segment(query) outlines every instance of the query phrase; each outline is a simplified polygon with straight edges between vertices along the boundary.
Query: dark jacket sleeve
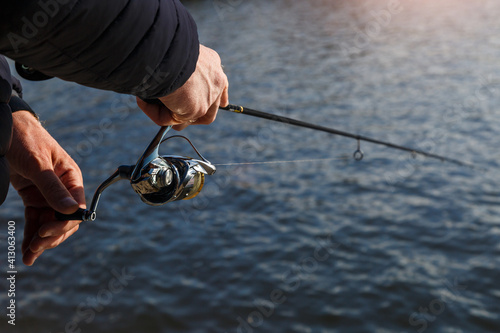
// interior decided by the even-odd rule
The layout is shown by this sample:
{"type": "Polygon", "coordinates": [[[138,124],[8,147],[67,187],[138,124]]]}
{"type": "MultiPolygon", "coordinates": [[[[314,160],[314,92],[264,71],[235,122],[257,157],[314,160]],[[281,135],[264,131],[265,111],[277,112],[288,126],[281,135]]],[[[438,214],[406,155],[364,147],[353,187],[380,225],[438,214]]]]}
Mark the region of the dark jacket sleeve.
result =
{"type": "Polygon", "coordinates": [[[17,0],[15,7],[2,10],[5,22],[0,25],[0,53],[45,74],[91,87],[134,95],[144,98],[155,98],[167,95],[183,85],[195,70],[199,52],[199,45],[196,25],[191,16],[178,0],[44,0],[40,1],[26,0],[17,0]]]}
{"type": "Polygon", "coordinates": [[[11,144],[12,132],[12,117],[10,108],[7,104],[11,96],[12,90],[12,82],[9,67],[4,57],[0,56],[0,205],[4,202],[9,188],[9,166],[4,155],[6,154],[11,144]]]}

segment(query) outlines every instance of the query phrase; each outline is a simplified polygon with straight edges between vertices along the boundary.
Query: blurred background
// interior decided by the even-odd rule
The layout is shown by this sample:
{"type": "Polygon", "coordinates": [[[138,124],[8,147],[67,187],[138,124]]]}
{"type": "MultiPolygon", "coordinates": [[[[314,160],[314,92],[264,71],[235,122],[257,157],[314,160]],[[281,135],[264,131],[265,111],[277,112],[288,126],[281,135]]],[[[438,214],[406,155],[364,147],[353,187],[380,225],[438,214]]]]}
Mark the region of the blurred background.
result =
{"type": "MultiPolygon", "coordinates": [[[[183,1],[198,23],[201,42],[219,52],[230,81],[230,102],[473,162],[481,168],[473,169],[423,158],[371,144],[361,144],[366,156],[360,163],[352,159],[356,141],[221,111],[211,126],[191,126],[183,132],[213,164],[219,164],[217,174],[206,178],[206,186],[197,198],[154,208],[143,204],[126,181],[109,187],[102,196],[96,221],[83,224],[77,234],[56,249],[48,251],[30,268],[20,265],[24,206],[13,189],[0,211],[0,248],[7,249],[7,221],[16,220],[18,249],[17,318],[14,329],[2,315],[0,332],[217,332],[226,333],[281,332],[498,332],[500,328],[500,224],[498,160],[500,153],[497,136],[500,131],[500,2],[492,0],[462,0],[268,1],[216,0],[212,1],[183,1]],[[275,162],[298,161],[286,163],[221,165],[233,163],[275,162]],[[122,289],[109,286],[120,275],[122,289]]],[[[121,164],[133,164],[159,129],[134,105],[134,99],[53,79],[42,83],[24,82],[25,97],[45,122],[45,126],[79,164],[83,172],[88,203],[97,186],[121,164]]],[[[161,147],[162,154],[194,155],[185,143],[172,140],[161,147]]],[[[5,310],[7,293],[0,292],[0,303],[5,310]]],[[[8,286],[3,278],[1,291],[8,286]]]]}

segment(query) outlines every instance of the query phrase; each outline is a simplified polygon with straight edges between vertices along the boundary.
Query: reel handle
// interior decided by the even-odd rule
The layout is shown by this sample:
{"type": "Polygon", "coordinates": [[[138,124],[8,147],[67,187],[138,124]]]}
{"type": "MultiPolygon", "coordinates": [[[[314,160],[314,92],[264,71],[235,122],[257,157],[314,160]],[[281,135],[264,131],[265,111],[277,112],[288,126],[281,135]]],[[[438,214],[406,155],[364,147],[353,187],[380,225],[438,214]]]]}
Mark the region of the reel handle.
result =
{"type": "Polygon", "coordinates": [[[55,212],[55,218],[60,221],[76,220],[77,221],[94,221],[95,219],[95,213],[90,213],[87,209],[79,208],[78,210],[71,214],[63,214],[59,212],[55,212]]]}
{"type": "Polygon", "coordinates": [[[78,208],[78,210],[73,213],[69,214],[63,214],[59,212],[55,212],[55,218],[60,221],[76,220],[79,221],[95,221],[96,217],[96,211],[100,196],[105,189],[116,182],[122,179],[129,179],[135,166],[122,165],[107,179],[99,186],[94,194],[91,204],[89,209],[78,208]]]}

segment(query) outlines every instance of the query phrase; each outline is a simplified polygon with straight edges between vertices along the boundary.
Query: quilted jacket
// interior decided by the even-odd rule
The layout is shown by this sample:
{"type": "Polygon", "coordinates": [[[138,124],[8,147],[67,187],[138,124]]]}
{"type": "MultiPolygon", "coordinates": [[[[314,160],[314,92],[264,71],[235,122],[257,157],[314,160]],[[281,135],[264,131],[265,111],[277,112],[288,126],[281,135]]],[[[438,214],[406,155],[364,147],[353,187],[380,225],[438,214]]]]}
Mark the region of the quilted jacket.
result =
{"type": "MultiPolygon", "coordinates": [[[[56,77],[91,87],[138,96],[146,100],[167,95],[183,85],[195,70],[199,52],[199,44],[196,25],[189,13],[178,0],[17,0],[3,2],[0,11],[0,54],[10,58],[27,68],[37,71],[48,77],[56,77]]],[[[5,154],[10,144],[11,120],[6,103],[9,99],[12,86],[12,79],[6,63],[0,60],[0,156],[5,154]]],[[[0,200],[6,194],[6,161],[0,157],[0,200]]]]}

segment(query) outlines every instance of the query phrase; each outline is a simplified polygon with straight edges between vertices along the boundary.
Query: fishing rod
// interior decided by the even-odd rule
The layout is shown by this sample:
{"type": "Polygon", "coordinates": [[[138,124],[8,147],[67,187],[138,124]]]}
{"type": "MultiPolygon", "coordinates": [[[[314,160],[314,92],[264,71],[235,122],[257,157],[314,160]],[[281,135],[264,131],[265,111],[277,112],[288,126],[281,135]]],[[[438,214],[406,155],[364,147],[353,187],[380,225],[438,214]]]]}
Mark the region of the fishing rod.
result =
{"type": "Polygon", "coordinates": [[[355,160],[359,161],[363,159],[364,155],[360,147],[360,142],[363,141],[385,146],[395,149],[409,152],[413,155],[420,155],[431,158],[441,160],[439,161],[453,163],[457,165],[474,168],[473,164],[466,162],[417,149],[396,144],[368,137],[347,132],[302,121],[283,116],[278,115],[236,105],[229,104],[228,106],[219,108],[223,110],[265,119],[278,122],[292,125],[311,129],[354,139],[358,142],[357,150],[354,152],[353,156],[355,160]]]}
{"type": "MultiPolygon", "coordinates": [[[[118,167],[116,171],[99,186],[95,192],[89,209],[79,209],[71,214],[63,214],[56,211],[55,218],[62,221],[71,220],[94,221],[96,217],[96,211],[102,192],[110,186],[120,180],[128,180],[135,191],[144,203],[154,206],[162,205],[174,201],[192,199],[198,195],[203,187],[206,175],[213,175],[216,170],[216,166],[203,157],[190,140],[183,136],[176,135],[163,139],[172,126],[163,126],[156,135],[138,160],[135,165],[123,165],[118,167]],[[182,138],[187,140],[200,159],[175,155],[159,155],[159,148],[162,143],[173,138],[182,138]]],[[[359,161],[363,159],[363,153],[360,148],[360,142],[364,141],[420,155],[453,163],[462,166],[474,168],[472,164],[466,162],[419,150],[371,138],[286,117],[272,114],[236,105],[229,105],[220,109],[232,112],[239,113],[288,124],[312,129],[350,138],[356,139],[358,143],[357,149],[354,153],[354,158],[359,161]]]]}

